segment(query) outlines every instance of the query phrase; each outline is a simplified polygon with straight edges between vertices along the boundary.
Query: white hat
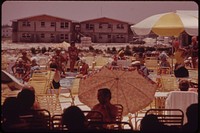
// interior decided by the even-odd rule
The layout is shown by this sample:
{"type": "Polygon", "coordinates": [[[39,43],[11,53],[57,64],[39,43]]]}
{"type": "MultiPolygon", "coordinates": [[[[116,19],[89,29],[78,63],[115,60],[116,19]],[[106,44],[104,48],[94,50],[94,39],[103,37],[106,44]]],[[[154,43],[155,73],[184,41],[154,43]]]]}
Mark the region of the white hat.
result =
{"type": "Polygon", "coordinates": [[[140,65],[141,64],[140,61],[135,61],[130,64],[132,65],[140,65]]]}

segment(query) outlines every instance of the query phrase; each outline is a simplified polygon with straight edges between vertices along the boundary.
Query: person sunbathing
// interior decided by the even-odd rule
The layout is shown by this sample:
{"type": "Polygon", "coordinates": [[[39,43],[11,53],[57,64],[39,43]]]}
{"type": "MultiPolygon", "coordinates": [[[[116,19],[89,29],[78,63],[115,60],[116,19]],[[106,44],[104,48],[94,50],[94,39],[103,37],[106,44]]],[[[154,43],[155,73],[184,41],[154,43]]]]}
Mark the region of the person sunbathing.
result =
{"type": "Polygon", "coordinates": [[[86,59],[85,58],[81,59],[81,64],[82,62],[80,70],[80,74],[76,75],[78,76],[75,77],[80,78],[88,74],[89,66],[86,62],[86,59]]]}

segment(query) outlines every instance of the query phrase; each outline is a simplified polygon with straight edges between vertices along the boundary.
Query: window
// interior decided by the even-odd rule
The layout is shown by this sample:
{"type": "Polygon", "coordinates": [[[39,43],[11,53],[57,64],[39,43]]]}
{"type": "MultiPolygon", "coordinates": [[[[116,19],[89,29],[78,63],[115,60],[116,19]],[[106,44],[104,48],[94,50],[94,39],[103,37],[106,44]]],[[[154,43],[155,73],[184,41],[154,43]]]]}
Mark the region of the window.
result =
{"type": "Polygon", "coordinates": [[[124,28],[123,24],[117,24],[117,29],[124,29],[124,28]]]}
{"type": "Polygon", "coordinates": [[[67,22],[61,22],[60,25],[61,23],[60,28],[68,28],[69,27],[69,23],[67,22]]]}
{"type": "Polygon", "coordinates": [[[94,29],[94,24],[86,24],[86,29],[90,30],[94,29]]]}
{"type": "Polygon", "coordinates": [[[41,38],[45,38],[45,34],[41,34],[40,36],[41,38]]]}
{"type": "Polygon", "coordinates": [[[108,35],[108,38],[111,38],[111,35],[108,35]]]}
{"type": "Polygon", "coordinates": [[[111,28],[113,26],[110,24],[108,24],[108,28],[111,28]]]}
{"type": "Polygon", "coordinates": [[[117,35],[117,37],[118,39],[123,38],[125,37],[122,35],[117,35]]]}
{"type": "Polygon", "coordinates": [[[23,33],[22,36],[22,38],[30,38],[31,36],[31,35],[27,33],[23,33]]]}
{"type": "Polygon", "coordinates": [[[22,36],[24,39],[26,37],[25,33],[23,33],[22,36]]]}
{"type": "Polygon", "coordinates": [[[60,34],[60,39],[64,39],[64,34],[60,34]]]}
{"type": "Polygon", "coordinates": [[[53,39],[55,37],[54,34],[52,34],[49,36],[53,39]]]}
{"type": "Polygon", "coordinates": [[[68,34],[65,34],[65,39],[68,40],[68,34]]]}
{"type": "Polygon", "coordinates": [[[102,29],[102,24],[99,24],[99,28],[102,29]]]}
{"type": "Polygon", "coordinates": [[[22,26],[29,27],[30,26],[30,22],[26,21],[23,21],[22,24],[22,26]]]}
{"type": "Polygon", "coordinates": [[[45,22],[41,22],[41,27],[45,27],[45,22]]]}
{"type": "Polygon", "coordinates": [[[55,22],[51,22],[51,27],[55,27],[55,22]]]}

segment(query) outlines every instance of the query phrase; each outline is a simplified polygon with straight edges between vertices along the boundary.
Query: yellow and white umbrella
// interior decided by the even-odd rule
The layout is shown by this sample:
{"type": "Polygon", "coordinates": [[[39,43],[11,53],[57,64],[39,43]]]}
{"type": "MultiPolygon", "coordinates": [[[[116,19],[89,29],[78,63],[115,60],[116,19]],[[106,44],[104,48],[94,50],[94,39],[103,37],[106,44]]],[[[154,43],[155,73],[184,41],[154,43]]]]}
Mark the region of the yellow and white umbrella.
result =
{"type": "Polygon", "coordinates": [[[131,26],[131,30],[137,34],[138,35],[146,35],[150,33],[151,31],[158,35],[163,36],[178,36],[184,31],[188,34],[192,36],[194,35],[198,36],[198,17],[196,16],[180,13],[177,13],[171,12],[170,13],[166,13],[154,15],[147,18],[136,24],[131,26]]]}

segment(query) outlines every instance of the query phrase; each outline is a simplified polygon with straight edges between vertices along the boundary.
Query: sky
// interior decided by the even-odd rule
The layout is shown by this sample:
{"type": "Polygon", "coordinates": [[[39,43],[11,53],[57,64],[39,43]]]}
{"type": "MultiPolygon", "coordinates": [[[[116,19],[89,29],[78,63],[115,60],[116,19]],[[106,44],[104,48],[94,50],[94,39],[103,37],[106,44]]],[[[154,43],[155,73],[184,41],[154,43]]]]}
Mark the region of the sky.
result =
{"type": "Polygon", "coordinates": [[[26,17],[34,16],[44,14],[59,17],[76,21],[83,21],[103,17],[107,17],[127,22],[132,24],[137,23],[148,17],[152,15],[169,12],[174,12],[177,10],[198,10],[198,5],[193,1],[6,1],[1,5],[2,15],[1,13],[2,20],[2,24],[7,24],[11,25],[12,20],[19,19],[26,17]]]}

